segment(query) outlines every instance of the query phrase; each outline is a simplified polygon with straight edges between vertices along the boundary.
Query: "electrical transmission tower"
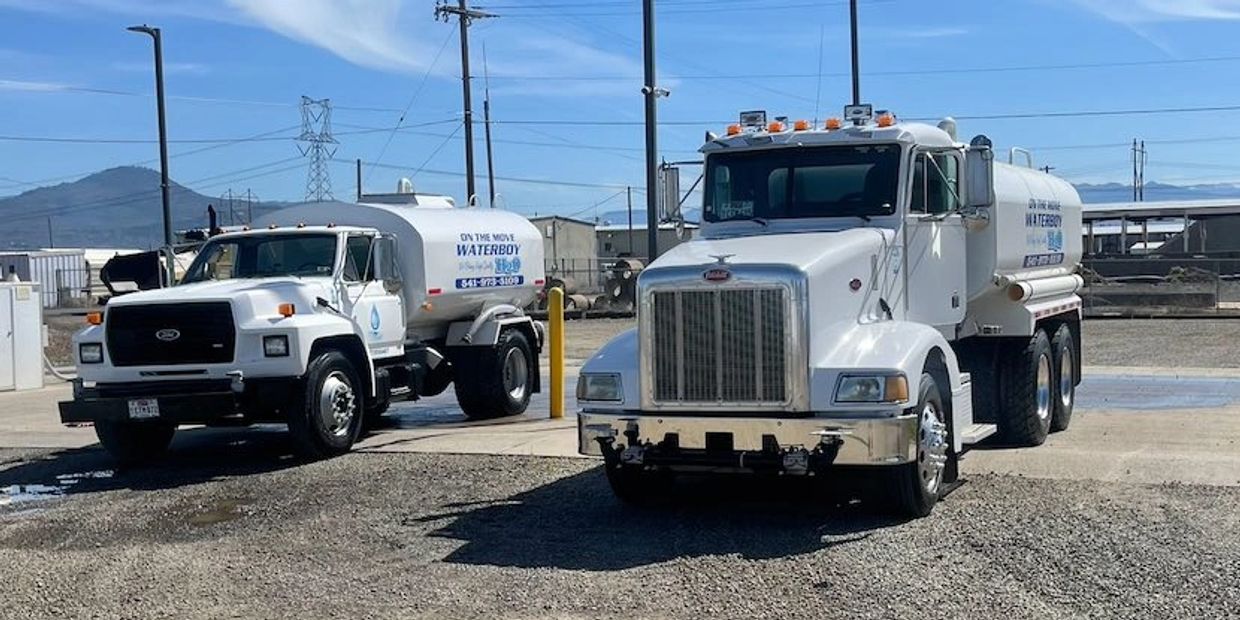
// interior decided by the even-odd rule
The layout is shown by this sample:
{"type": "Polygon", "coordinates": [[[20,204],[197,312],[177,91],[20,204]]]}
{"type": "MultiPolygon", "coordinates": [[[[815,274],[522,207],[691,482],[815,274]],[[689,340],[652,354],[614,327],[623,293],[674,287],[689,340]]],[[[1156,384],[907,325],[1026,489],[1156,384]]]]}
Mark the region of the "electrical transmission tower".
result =
{"type": "Polygon", "coordinates": [[[334,156],[338,142],[332,135],[331,124],[331,99],[322,99],[316,100],[302,95],[301,103],[302,130],[297,139],[299,143],[298,148],[302,155],[311,159],[307,178],[305,200],[310,201],[335,200],[332,192],[328,164],[329,160],[334,156]]]}
{"type": "Polygon", "coordinates": [[[1145,145],[1143,140],[1134,139],[1132,147],[1133,179],[1133,202],[1139,202],[1144,201],[1145,177],[1145,171],[1148,155],[1145,145]]]}

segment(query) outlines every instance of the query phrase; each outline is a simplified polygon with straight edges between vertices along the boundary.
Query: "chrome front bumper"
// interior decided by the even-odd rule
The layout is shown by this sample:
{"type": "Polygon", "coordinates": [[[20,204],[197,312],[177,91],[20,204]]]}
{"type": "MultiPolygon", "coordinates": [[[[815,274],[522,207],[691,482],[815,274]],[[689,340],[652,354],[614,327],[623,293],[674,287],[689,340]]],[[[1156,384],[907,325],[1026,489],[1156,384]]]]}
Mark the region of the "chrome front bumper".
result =
{"type": "Polygon", "coordinates": [[[813,450],[830,445],[834,465],[896,465],[915,461],[917,452],[917,419],[915,415],[878,418],[797,418],[648,415],[641,413],[601,413],[583,412],[578,414],[579,454],[604,457],[604,444],[617,444],[632,448],[634,433],[638,439],[637,445],[652,448],[674,445],[679,451],[722,451],[733,454],[760,454],[798,449],[813,450]]]}

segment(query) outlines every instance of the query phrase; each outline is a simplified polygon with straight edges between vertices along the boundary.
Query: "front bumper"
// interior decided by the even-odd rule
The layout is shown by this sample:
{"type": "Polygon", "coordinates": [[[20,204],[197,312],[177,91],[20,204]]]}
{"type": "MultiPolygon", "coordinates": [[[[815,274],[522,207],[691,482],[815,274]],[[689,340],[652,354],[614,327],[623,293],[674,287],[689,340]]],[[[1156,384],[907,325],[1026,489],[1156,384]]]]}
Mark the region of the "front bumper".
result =
{"type": "Polygon", "coordinates": [[[131,400],[154,399],[158,404],[158,419],[177,424],[229,425],[263,421],[283,421],[280,409],[288,406],[294,396],[295,382],[290,380],[268,380],[239,382],[226,380],[169,381],[105,384],[85,388],[80,380],[74,382],[74,400],[58,402],[61,423],[92,423],[100,421],[124,421],[132,419],[129,404],[131,400]]]}
{"type": "Polygon", "coordinates": [[[802,418],[648,415],[638,412],[610,413],[583,412],[578,415],[579,449],[580,454],[620,459],[625,464],[683,468],[730,468],[744,470],[802,468],[803,457],[811,470],[833,465],[898,465],[915,461],[917,452],[917,419],[915,415],[875,418],[838,418],[810,417],[802,418]]]}

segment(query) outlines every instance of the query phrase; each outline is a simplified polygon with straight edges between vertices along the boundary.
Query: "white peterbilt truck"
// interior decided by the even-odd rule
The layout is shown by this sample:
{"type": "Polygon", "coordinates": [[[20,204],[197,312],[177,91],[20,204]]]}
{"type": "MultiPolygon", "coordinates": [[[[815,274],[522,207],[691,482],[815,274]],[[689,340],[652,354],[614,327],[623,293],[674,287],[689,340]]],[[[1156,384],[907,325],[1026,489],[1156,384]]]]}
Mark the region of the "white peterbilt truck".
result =
{"type": "Polygon", "coordinates": [[[540,386],[537,359],[544,340],[543,327],[522,312],[543,286],[543,245],[537,229],[520,215],[496,210],[458,209],[446,197],[406,194],[392,204],[321,202],[289,207],[257,221],[251,230],[219,235],[206,240],[183,280],[175,286],[114,297],[73,340],[78,372],[73,400],[59,403],[62,423],[93,423],[102,444],[119,462],[139,462],[165,450],[179,424],[233,425],[266,422],[287,422],[299,454],[320,458],[349,450],[367,419],[383,414],[392,400],[439,394],[452,382],[465,415],[480,418],[521,413],[540,386]]]}
{"type": "Polygon", "coordinates": [[[611,488],[622,500],[640,502],[657,493],[674,475],[684,472],[822,475],[859,470],[890,476],[884,494],[903,515],[925,516],[957,476],[957,461],[967,448],[998,432],[1009,445],[1036,445],[1069,425],[1080,372],[1081,202],[1071,184],[1035,169],[995,162],[990,140],[980,135],[967,144],[957,141],[955,122],[947,118],[937,126],[900,122],[865,105],[846,108],[844,122],[833,118],[824,125],[765,123],[765,113],[747,113],[722,136],[708,135],[705,146],[704,221],[697,237],[660,257],[640,274],[638,327],[611,340],[583,366],[578,380],[579,452],[603,457],[611,488]]]}

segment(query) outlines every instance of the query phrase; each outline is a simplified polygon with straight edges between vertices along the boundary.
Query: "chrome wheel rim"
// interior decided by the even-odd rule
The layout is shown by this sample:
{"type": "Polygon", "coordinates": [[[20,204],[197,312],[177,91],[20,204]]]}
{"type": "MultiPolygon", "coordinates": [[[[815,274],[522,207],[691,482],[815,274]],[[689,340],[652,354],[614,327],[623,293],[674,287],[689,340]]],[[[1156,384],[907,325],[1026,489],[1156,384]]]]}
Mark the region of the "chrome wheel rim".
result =
{"type": "Polygon", "coordinates": [[[525,397],[529,373],[528,362],[524,353],[518,348],[512,348],[506,353],[503,366],[503,387],[513,401],[521,401],[525,397]]]}
{"type": "Polygon", "coordinates": [[[1074,363],[1071,350],[1064,346],[1060,354],[1059,367],[1060,371],[1059,382],[1059,396],[1064,409],[1071,407],[1074,394],[1073,391],[1074,363]]]}
{"type": "Polygon", "coordinates": [[[919,439],[918,460],[921,483],[927,494],[933,494],[938,491],[947,459],[947,438],[946,427],[941,413],[933,403],[928,402],[923,405],[919,417],[919,439]]]}
{"type": "Polygon", "coordinates": [[[342,437],[348,434],[353,420],[356,414],[357,402],[354,389],[347,376],[342,371],[333,371],[323,382],[319,396],[319,413],[323,426],[329,434],[338,437],[342,437]]]}
{"type": "Polygon", "coordinates": [[[1036,393],[1037,415],[1040,420],[1044,421],[1050,418],[1051,410],[1052,378],[1050,355],[1040,355],[1038,361],[1036,383],[1036,393]]]}

